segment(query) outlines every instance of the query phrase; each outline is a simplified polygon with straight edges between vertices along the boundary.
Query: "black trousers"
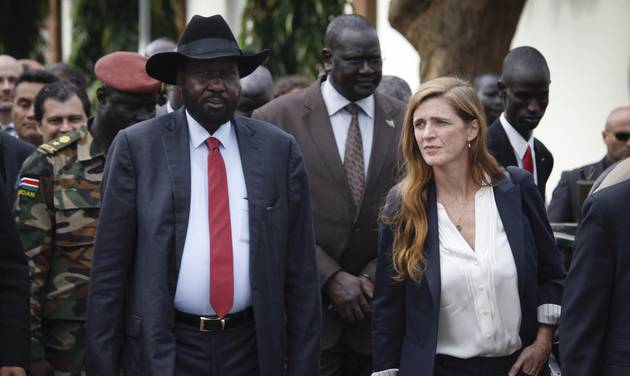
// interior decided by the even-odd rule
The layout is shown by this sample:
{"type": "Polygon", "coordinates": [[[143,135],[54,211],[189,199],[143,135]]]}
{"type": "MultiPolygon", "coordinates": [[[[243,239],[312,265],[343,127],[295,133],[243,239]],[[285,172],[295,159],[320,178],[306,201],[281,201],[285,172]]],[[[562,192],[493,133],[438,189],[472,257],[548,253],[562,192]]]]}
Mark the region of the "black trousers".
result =
{"type": "Polygon", "coordinates": [[[372,372],[372,360],[370,355],[356,352],[350,347],[343,334],[341,338],[336,345],[329,349],[322,351],[320,355],[320,372],[321,376],[370,376],[372,372]]]}
{"type": "Polygon", "coordinates": [[[259,376],[255,326],[253,321],[224,331],[202,332],[190,326],[176,321],[175,325],[176,347],[176,354],[175,375],[180,376],[259,376]]]}
{"type": "MultiPolygon", "coordinates": [[[[518,358],[520,351],[515,352],[517,353],[508,356],[500,357],[477,357],[466,359],[462,359],[445,355],[436,355],[434,374],[436,376],[507,376],[509,371],[518,358]]],[[[545,366],[539,375],[542,376],[549,376],[549,369],[545,366]]],[[[527,375],[520,371],[517,375],[522,376],[527,375]]]]}

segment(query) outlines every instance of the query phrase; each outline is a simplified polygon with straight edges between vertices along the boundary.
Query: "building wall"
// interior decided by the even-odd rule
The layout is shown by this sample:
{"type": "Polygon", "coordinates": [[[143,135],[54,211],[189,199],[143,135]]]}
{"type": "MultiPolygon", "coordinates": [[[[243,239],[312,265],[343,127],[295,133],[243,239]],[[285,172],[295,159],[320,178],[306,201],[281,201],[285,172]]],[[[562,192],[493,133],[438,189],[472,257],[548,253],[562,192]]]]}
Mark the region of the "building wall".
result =
{"type": "Polygon", "coordinates": [[[528,0],[512,43],[513,47],[531,45],[539,49],[548,60],[551,72],[550,101],[546,114],[535,133],[551,150],[555,159],[555,166],[547,187],[549,198],[563,170],[570,169],[602,159],[606,150],[601,137],[606,118],[613,108],[630,105],[629,79],[630,65],[630,23],[627,18],[630,13],[630,1],[623,0],[528,0]]]}

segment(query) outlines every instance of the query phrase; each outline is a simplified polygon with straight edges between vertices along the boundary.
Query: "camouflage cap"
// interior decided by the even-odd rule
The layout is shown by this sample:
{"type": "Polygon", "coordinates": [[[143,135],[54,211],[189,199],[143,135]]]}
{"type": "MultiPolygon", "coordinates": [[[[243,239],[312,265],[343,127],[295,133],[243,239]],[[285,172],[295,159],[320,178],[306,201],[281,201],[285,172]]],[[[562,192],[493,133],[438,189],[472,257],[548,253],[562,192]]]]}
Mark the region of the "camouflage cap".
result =
{"type": "Polygon", "coordinates": [[[117,51],[106,55],[100,58],[95,65],[95,74],[104,84],[114,89],[131,93],[152,94],[157,94],[162,83],[147,75],[145,68],[147,58],[135,52],[117,51]]]}

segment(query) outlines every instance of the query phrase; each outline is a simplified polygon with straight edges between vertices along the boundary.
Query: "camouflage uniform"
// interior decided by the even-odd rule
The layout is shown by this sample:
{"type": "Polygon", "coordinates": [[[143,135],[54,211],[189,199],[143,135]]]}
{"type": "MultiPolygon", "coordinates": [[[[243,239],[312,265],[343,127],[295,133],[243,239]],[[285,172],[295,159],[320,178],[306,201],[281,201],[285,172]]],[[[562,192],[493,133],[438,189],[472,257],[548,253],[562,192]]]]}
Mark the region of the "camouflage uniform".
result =
{"type": "Polygon", "coordinates": [[[81,375],[83,366],[84,339],[88,286],[96,229],[100,208],[100,189],[105,159],[103,152],[85,126],[80,131],[68,133],[40,146],[23,164],[17,188],[16,211],[16,221],[24,249],[28,257],[32,282],[31,295],[31,323],[32,339],[31,356],[34,361],[45,357],[57,374],[81,375]]]}

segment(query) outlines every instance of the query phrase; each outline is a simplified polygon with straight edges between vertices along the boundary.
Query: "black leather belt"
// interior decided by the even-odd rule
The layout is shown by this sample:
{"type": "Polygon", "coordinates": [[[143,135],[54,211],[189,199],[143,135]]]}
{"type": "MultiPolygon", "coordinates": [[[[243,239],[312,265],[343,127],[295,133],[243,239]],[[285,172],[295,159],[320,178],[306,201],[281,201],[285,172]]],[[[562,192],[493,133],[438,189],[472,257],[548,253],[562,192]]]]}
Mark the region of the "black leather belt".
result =
{"type": "Polygon", "coordinates": [[[223,331],[246,324],[253,322],[253,309],[250,307],[242,311],[231,314],[229,314],[222,319],[217,316],[200,316],[186,313],[179,311],[175,311],[175,320],[192,327],[200,331],[205,332],[223,331]]]}

